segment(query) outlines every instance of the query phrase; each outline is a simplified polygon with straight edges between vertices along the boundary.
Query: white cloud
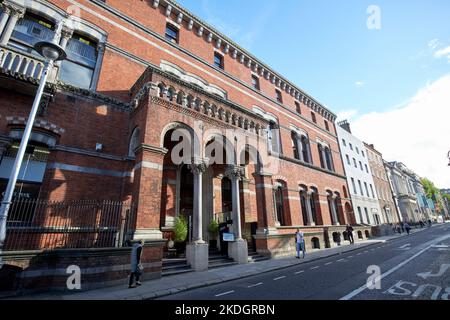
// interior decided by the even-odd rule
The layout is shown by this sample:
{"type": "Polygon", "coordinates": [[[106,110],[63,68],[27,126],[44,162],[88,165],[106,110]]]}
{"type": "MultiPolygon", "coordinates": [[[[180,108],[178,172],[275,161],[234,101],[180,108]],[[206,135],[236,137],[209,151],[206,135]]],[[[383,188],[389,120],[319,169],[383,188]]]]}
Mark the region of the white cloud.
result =
{"type": "Polygon", "coordinates": [[[365,82],[363,81],[356,81],[355,84],[356,87],[359,88],[363,87],[365,84],[365,82]]]}
{"type": "Polygon", "coordinates": [[[421,176],[430,178],[440,188],[450,187],[450,169],[448,162],[447,154],[450,148],[450,74],[430,84],[421,90],[401,108],[395,108],[385,112],[374,112],[360,116],[352,124],[352,132],[359,138],[368,143],[373,143],[387,161],[400,161],[421,176]]]}
{"type": "Polygon", "coordinates": [[[450,61],[450,46],[447,47],[439,50],[438,50],[434,53],[434,57],[439,59],[445,56],[446,56],[449,61],[450,61]]]}

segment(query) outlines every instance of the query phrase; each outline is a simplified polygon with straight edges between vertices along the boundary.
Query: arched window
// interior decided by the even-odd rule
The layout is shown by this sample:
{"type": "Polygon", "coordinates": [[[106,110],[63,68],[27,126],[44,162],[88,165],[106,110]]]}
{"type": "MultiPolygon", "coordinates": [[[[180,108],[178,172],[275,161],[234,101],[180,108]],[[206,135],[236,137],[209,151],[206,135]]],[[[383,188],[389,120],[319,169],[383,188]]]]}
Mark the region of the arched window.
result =
{"type": "Polygon", "coordinates": [[[300,153],[298,141],[298,136],[296,132],[294,131],[291,132],[291,137],[293,149],[294,158],[300,160],[300,153]]]}
{"type": "Polygon", "coordinates": [[[11,36],[9,44],[10,45],[24,51],[37,54],[33,48],[34,44],[41,41],[50,41],[54,38],[55,34],[55,24],[51,21],[33,13],[27,12],[23,18],[18,21],[11,36]]]}
{"type": "Polygon", "coordinates": [[[318,223],[318,212],[316,204],[316,197],[318,201],[318,192],[316,188],[311,188],[311,189],[313,192],[310,197],[309,200],[310,200],[311,210],[313,221],[317,226],[318,223]]]}
{"type": "Polygon", "coordinates": [[[326,168],[331,171],[334,171],[334,164],[333,162],[331,150],[327,147],[326,146],[324,150],[325,156],[326,168]]]}
{"type": "Polygon", "coordinates": [[[300,139],[302,147],[302,157],[303,161],[308,163],[312,164],[312,159],[310,151],[310,145],[308,137],[302,135],[301,139],[300,139]]]}
{"type": "Polygon", "coordinates": [[[130,139],[128,156],[133,157],[135,156],[135,151],[138,146],[139,146],[140,140],[140,132],[139,128],[135,128],[133,131],[133,132],[130,139]]]}
{"type": "Polygon", "coordinates": [[[97,43],[89,38],[79,34],[74,33],[72,37],[68,42],[66,47],[67,59],[62,61],[59,76],[60,80],[61,80],[77,87],[88,89],[91,88],[92,80],[97,61],[97,43]]]}
{"type": "Polygon", "coordinates": [[[322,145],[319,144],[318,147],[318,151],[320,160],[320,164],[321,168],[325,168],[325,162],[323,154],[323,149],[322,145]]]}
{"type": "Polygon", "coordinates": [[[303,220],[303,224],[306,226],[308,225],[307,200],[306,193],[305,191],[301,191],[300,195],[301,203],[301,212],[303,220]]]}
{"type": "Polygon", "coordinates": [[[333,200],[333,196],[332,192],[328,191],[327,194],[327,199],[331,222],[333,225],[337,223],[338,221],[336,220],[337,218],[338,220],[337,204],[335,200],[334,198],[333,200]],[[335,220],[335,216],[333,215],[337,215],[335,220]]]}
{"type": "Polygon", "coordinates": [[[284,216],[285,212],[284,207],[283,186],[280,184],[278,184],[274,192],[275,194],[274,199],[275,197],[275,204],[276,214],[277,220],[282,226],[285,225],[285,221],[284,216]]]}
{"type": "Polygon", "coordinates": [[[277,153],[281,153],[280,136],[280,130],[278,124],[272,121],[271,121],[269,126],[268,129],[268,138],[269,148],[272,152],[277,153]]]}

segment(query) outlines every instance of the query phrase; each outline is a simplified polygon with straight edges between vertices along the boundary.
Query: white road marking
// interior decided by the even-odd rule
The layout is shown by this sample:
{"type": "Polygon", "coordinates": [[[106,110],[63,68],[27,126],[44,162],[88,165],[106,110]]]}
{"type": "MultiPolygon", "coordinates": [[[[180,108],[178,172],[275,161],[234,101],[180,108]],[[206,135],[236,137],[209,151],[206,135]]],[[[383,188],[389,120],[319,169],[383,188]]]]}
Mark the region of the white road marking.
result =
{"type": "Polygon", "coordinates": [[[363,253],[357,253],[357,255],[361,255],[363,253]]]}
{"type": "Polygon", "coordinates": [[[226,292],[215,295],[215,297],[217,297],[233,293],[236,291],[232,290],[227,292],[226,292]]]}
{"type": "Polygon", "coordinates": [[[329,263],[325,263],[325,265],[329,265],[333,263],[334,262],[327,262],[329,263]]]}
{"type": "Polygon", "coordinates": [[[316,267],[311,267],[310,270],[318,269],[320,267],[318,266],[314,266],[316,267]]]}
{"type": "Polygon", "coordinates": [[[281,276],[276,278],[272,279],[275,281],[282,279],[287,277],[285,276],[281,276]]]}
{"type": "Polygon", "coordinates": [[[260,282],[259,283],[248,286],[247,288],[251,288],[262,285],[264,283],[260,282]]]}
{"type": "Polygon", "coordinates": [[[417,276],[422,277],[420,278],[426,279],[430,277],[439,277],[443,275],[449,268],[450,270],[450,264],[442,264],[440,267],[439,272],[435,274],[432,274],[430,270],[430,272],[418,273],[417,276]]]}
{"type": "Polygon", "coordinates": [[[301,271],[295,272],[295,274],[299,274],[304,272],[304,270],[299,270],[301,271]]]}
{"type": "Polygon", "coordinates": [[[450,246],[446,245],[434,245],[433,248],[447,248],[450,246]]]}
{"type": "Polygon", "coordinates": [[[340,259],[336,261],[341,262],[345,261],[345,259],[344,259],[340,259]]]}
{"type": "Polygon", "coordinates": [[[351,255],[346,258],[353,258],[353,255],[351,255]]]}
{"type": "MultiPolygon", "coordinates": [[[[432,247],[431,245],[430,245],[404,261],[398,265],[394,267],[388,271],[382,274],[379,279],[380,281],[387,276],[391,274],[405,265],[432,247]]],[[[362,292],[367,289],[367,284],[364,284],[364,285],[356,289],[345,296],[339,299],[340,300],[349,300],[351,299],[362,292]]]]}
{"type": "Polygon", "coordinates": [[[402,246],[398,247],[401,249],[407,249],[405,248],[410,247],[410,243],[409,243],[407,244],[406,244],[402,246]]]}

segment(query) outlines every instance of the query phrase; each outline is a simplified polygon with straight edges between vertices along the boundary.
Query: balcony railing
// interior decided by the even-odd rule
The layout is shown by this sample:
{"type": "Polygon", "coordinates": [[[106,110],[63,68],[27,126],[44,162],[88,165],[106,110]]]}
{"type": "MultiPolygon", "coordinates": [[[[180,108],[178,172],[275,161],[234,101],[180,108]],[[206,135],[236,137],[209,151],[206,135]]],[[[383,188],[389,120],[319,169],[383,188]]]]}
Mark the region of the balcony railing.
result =
{"type": "MultiPolygon", "coordinates": [[[[33,80],[37,82],[41,79],[44,67],[44,60],[29,53],[24,52],[20,50],[13,48],[4,46],[0,46],[0,68],[3,73],[7,73],[13,76],[18,76],[25,79],[29,79],[33,80]]],[[[51,71],[48,78],[48,82],[53,83],[56,81],[59,67],[56,64],[51,71]]]]}

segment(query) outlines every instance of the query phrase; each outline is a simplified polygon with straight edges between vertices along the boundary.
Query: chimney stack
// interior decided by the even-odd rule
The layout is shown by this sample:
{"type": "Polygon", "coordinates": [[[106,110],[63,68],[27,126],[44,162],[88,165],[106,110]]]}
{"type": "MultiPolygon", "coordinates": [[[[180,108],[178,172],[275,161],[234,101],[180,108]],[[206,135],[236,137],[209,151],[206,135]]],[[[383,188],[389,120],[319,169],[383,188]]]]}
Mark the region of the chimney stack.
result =
{"type": "Polygon", "coordinates": [[[347,120],[343,120],[343,121],[338,122],[338,125],[348,132],[351,133],[350,125],[348,121],[347,120]]]}

